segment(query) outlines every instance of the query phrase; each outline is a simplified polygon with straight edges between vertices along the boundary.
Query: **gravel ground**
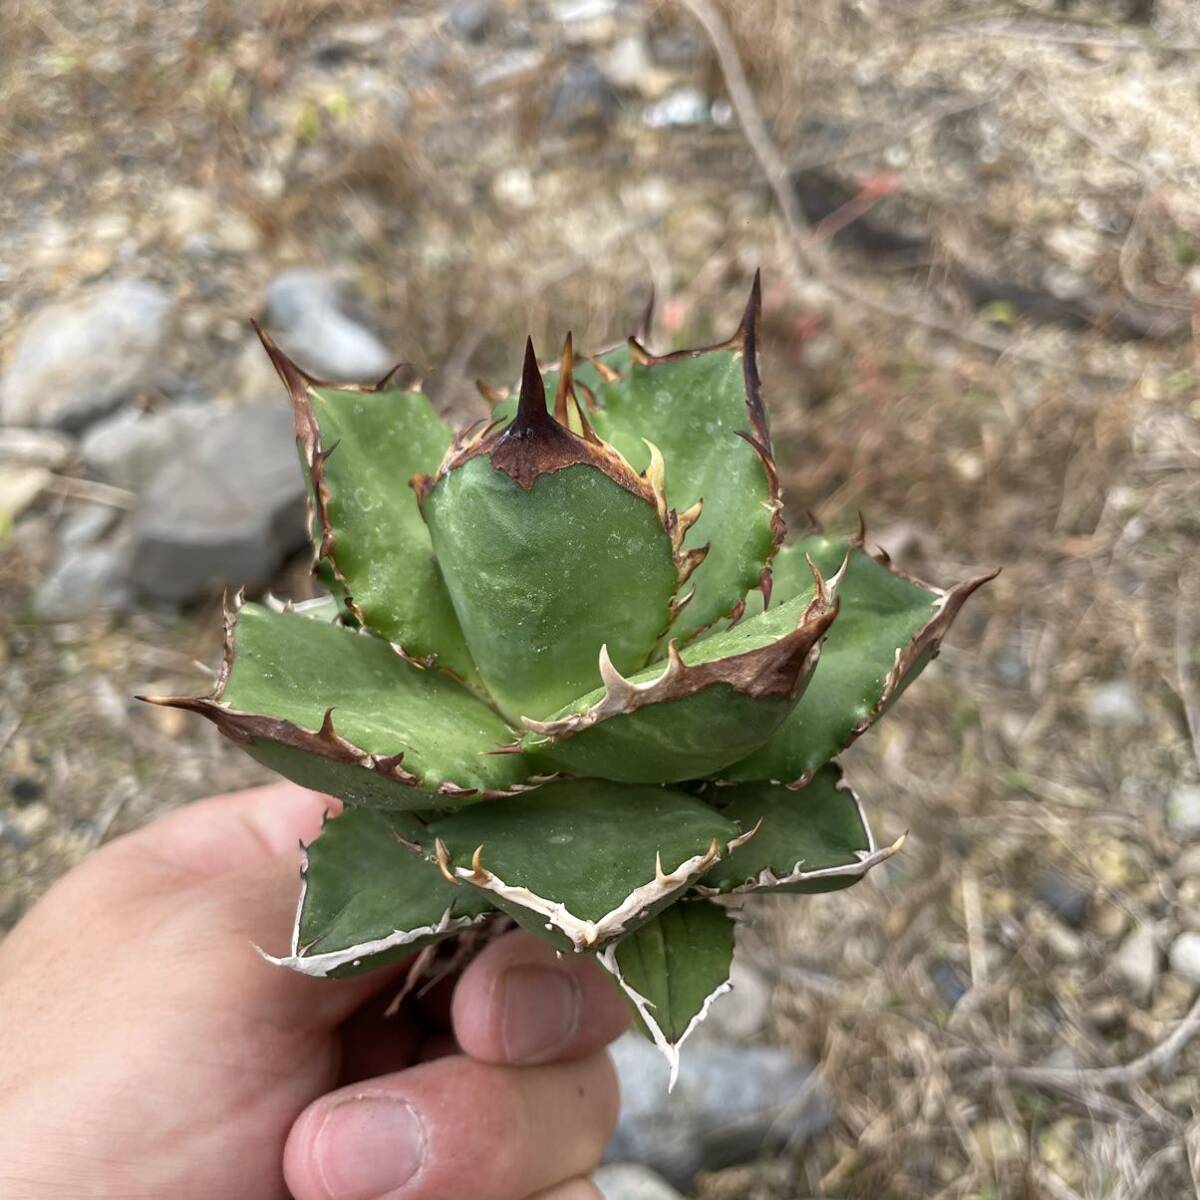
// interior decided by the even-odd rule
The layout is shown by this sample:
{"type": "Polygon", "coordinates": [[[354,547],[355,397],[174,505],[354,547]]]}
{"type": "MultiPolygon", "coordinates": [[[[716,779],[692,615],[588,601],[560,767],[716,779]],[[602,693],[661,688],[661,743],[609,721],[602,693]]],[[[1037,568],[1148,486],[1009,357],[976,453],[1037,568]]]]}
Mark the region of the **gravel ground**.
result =
{"type": "MultiPolygon", "coordinates": [[[[781,160],[796,171],[810,234],[789,233],[709,39],[683,3],[273,4],[259,20],[231,4],[110,0],[92,10],[19,0],[9,15],[0,96],[0,363],[40,308],[117,276],[154,280],[176,299],[173,330],[137,404],[154,411],[185,401],[283,403],[244,325],[279,272],[302,265],[346,272],[366,322],[421,373],[450,415],[481,414],[470,379],[513,377],[525,333],[556,346],[570,316],[578,343],[621,335],[656,285],[662,348],[727,334],[756,265],[766,275],[765,370],[791,520],[849,529],[861,510],[873,537],[918,573],[944,583],[997,564],[1004,572],[967,610],[940,659],[887,722],[846,757],[881,839],[910,831],[904,854],[852,891],[760,910],[748,956],[773,986],[766,1039],[817,1057],[837,1110],[833,1129],[802,1149],[698,1179],[703,1200],[832,1197],[1164,1198],[1200,1194],[1200,1046],[1193,1045],[1200,927],[1200,394],[1191,323],[1200,290],[1200,15],[1187,0],[1158,0],[1152,25],[1125,20],[1125,4],[746,0],[720,6],[781,160]]],[[[0,527],[0,930],[100,842],[170,807],[259,777],[256,768],[180,713],[137,705],[133,693],[197,687],[219,644],[218,597],[50,624],[32,619],[28,603],[95,480],[68,462],[0,527]]],[[[285,596],[308,586],[299,560],[272,585],[285,596]]]]}

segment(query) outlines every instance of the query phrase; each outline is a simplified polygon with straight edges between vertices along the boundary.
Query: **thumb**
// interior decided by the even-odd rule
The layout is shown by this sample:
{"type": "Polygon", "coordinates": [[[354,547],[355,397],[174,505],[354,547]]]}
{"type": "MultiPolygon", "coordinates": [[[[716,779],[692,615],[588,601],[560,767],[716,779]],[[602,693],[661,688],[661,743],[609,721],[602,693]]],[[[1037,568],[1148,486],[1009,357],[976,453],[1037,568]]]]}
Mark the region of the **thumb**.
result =
{"type": "Polygon", "coordinates": [[[169,927],[170,961],[203,995],[250,1010],[248,1015],[298,1024],[315,1032],[339,1024],[366,1000],[404,975],[403,965],[347,980],[312,979],[265,960],[262,952],[282,957],[291,951],[301,888],[301,845],[318,837],[324,816],[341,812],[340,802],[286,782],[194,802],[104,847],[87,865],[86,878],[78,880],[92,895],[120,901],[131,927],[142,929],[144,938],[158,940],[169,927]]]}
{"type": "Polygon", "coordinates": [[[219,980],[240,1005],[271,1020],[286,1021],[318,1032],[336,1027],[371,997],[387,987],[397,987],[408,969],[405,963],[347,979],[315,979],[268,960],[265,956],[283,957],[295,951],[301,887],[299,851],[293,850],[245,867],[212,876],[185,890],[198,967],[219,980]]]}

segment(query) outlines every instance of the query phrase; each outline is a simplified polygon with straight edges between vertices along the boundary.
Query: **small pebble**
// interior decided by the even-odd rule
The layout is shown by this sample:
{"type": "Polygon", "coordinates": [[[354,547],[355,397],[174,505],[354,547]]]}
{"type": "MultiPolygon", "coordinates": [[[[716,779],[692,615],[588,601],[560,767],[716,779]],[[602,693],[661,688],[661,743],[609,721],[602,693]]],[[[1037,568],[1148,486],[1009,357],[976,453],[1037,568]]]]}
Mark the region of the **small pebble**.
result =
{"type": "Polygon", "coordinates": [[[1172,944],[1169,953],[1170,968],[1175,974],[1192,983],[1200,985],[1200,932],[1186,932],[1179,935],[1172,944]]]}
{"type": "Polygon", "coordinates": [[[14,779],[10,784],[9,790],[11,795],[18,806],[23,807],[40,799],[44,793],[44,786],[42,782],[32,777],[25,776],[14,779]]]}
{"type": "Polygon", "coordinates": [[[939,959],[930,966],[928,974],[930,979],[945,1003],[953,1009],[969,989],[969,985],[956,965],[945,959],[939,959]]]}
{"type": "Polygon", "coordinates": [[[1156,931],[1152,925],[1139,924],[1125,938],[1112,960],[1113,967],[1130,985],[1135,996],[1142,1001],[1147,1000],[1152,992],[1159,973],[1160,959],[1156,931]]]}
{"type": "Polygon", "coordinates": [[[1055,869],[1047,869],[1038,875],[1035,882],[1035,895],[1058,918],[1073,929],[1079,929],[1086,923],[1091,897],[1091,887],[1055,869]]]}
{"type": "Polygon", "coordinates": [[[1167,822],[1171,830],[1184,836],[1194,836],[1200,833],[1200,786],[1192,785],[1180,785],[1168,797],[1166,807],[1167,822]]]}

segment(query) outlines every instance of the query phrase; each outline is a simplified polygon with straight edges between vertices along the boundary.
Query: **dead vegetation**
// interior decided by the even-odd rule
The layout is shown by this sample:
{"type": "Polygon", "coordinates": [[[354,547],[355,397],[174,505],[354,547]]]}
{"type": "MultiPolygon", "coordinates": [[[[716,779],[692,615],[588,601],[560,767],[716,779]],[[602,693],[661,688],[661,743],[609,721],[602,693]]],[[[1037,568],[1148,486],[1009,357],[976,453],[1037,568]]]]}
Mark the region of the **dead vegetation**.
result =
{"type": "MultiPolygon", "coordinates": [[[[19,0],[6,17],[7,74],[0,82],[0,316],[8,332],[42,302],[115,270],[146,272],[183,292],[185,331],[171,368],[201,391],[259,387],[262,376],[239,375],[245,318],[281,265],[349,263],[402,355],[441,372],[441,402],[460,413],[475,405],[469,378],[512,374],[524,333],[557,345],[568,312],[583,344],[624,332],[652,280],[661,296],[660,346],[723,332],[755,265],[767,275],[766,368],[791,517],[847,529],[862,510],[874,536],[918,572],[945,583],[992,564],[1004,568],[892,721],[854,750],[847,765],[884,838],[911,830],[903,858],[854,891],[783,908],[758,924],[754,958],[776,981],[772,1035],[818,1057],[838,1111],[835,1130],[791,1156],[703,1180],[703,1197],[1044,1197],[1050,1200],[1132,1200],[1200,1195],[1200,1095],[1195,983],[1162,966],[1171,939],[1200,925],[1200,832],[1167,818],[1171,796],[1200,779],[1199,649],[1200,369],[1191,333],[1200,258],[1198,16],[1187,0],[1160,0],[1153,26],[1124,21],[1122,4],[731,0],[615,6],[609,26],[568,29],[549,4],[503,4],[519,35],[466,46],[445,32],[436,4],[176,5],[109,0],[93,24],[73,7],[19,0]],[[570,62],[604,57],[631,32],[655,48],[654,76],[628,84],[600,130],[551,124],[546,116],[570,62]],[[644,108],[685,83],[732,102],[728,120],[664,129],[645,124],[644,108]],[[197,192],[245,236],[195,256],[182,213],[197,192]],[[848,187],[852,202],[813,222],[791,186],[796,169],[825,172],[848,187]],[[1047,872],[1082,884],[1086,912],[1069,923],[1047,897],[1047,872]],[[1119,962],[1136,930],[1149,931],[1148,985],[1137,984],[1119,962]],[[1114,337],[1119,312],[1161,322],[1153,336],[1114,337]],[[987,299],[963,284],[968,276],[1012,286],[987,299]],[[1073,325],[1048,302],[1092,306],[1073,325]]],[[[171,712],[136,710],[126,697],[180,682],[214,646],[216,608],[176,618],[144,613],[121,628],[38,628],[19,617],[21,591],[38,568],[36,539],[22,538],[2,552],[0,774],[15,801],[0,811],[0,910],[6,923],[95,843],[164,807],[246,778],[244,765],[171,712]]]]}

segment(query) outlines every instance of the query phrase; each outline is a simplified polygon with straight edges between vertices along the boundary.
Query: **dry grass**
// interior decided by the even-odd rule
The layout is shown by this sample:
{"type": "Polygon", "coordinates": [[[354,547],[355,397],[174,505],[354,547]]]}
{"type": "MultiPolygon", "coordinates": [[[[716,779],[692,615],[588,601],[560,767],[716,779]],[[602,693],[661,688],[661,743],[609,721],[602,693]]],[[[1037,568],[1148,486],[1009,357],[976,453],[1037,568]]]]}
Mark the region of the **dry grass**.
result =
{"type": "MultiPolygon", "coordinates": [[[[573,50],[545,15],[529,26],[540,64],[480,83],[516,47],[467,49],[437,31],[436,4],[273,5],[108,3],[96,24],[69,8],[20,0],[5,18],[11,65],[0,85],[0,149],[33,156],[0,177],[0,263],[11,286],[0,310],[7,322],[103,273],[141,269],[180,288],[195,328],[171,365],[213,393],[228,389],[244,317],[272,273],[295,262],[352,264],[401,354],[423,365],[449,364],[441,399],[459,415],[473,407],[470,375],[509,376],[525,331],[552,348],[570,320],[584,343],[625,331],[651,276],[664,298],[662,342],[705,338],[728,327],[754,265],[767,273],[767,381],[793,521],[812,508],[833,528],[849,527],[857,512],[918,571],[945,582],[992,564],[1005,570],[967,612],[939,663],[847,764],[884,836],[912,830],[896,869],[851,892],[772,909],[756,926],[754,956],[777,981],[772,1036],[817,1056],[837,1103],[837,1127],[806,1151],[705,1180],[702,1195],[717,1197],[1030,1197],[1129,1200],[1197,1194],[1197,1048],[1135,1082],[1016,1083],[1010,1067],[1125,1064],[1167,1038],[1192,1004],[1195,988],[1165,972],[1149,996],[1135,996],[1111,965],[1118,944],[1140,922],[1168,933],[1200,926],[1200,861],[1164,824],[1165,795],[1197,777],[1195,556],[1200,528],[1199,367],[1189,338],[1119,345],[1098,332],[987,324],[944,285],[949,262],[1020,275],[1033,261],[1080,277],[1096,294],[1137,295],[1169,311],[1192,304],[1186,279],[1197,257],[1197,13],[1183,0],[1161,0],[1154,32],[1115,22],[1116,4],[1076,4],[1067,23],[1048,5],[756,0],[721,5],[772,134],[789,162],[826,163],[853,178],[898,172],[904,188],[874,215],[932,232],[932,269],[908,275],[835,248],[831,268],[875,305],[864,310],[796,263],[757,161],[736,129],[647,130],[632,96],[606,138],[573,137],[542,126],[545,100],[573,50]],[[258,232],[254,251],[189,258],[171,221],[178,188],[199,189],[258,232]],[[1090,882],[1096,891],[1087,925],[1067,930],[1034,898],[1033,879],[1050,866],[1090,882]],[[1106,726],[1090,706],[1097,683],[1127,680],[1142,707],[1137,722],[1106,726]],[[316,56],[367,20],[383,29],[377,48],[316,56]],[[951,968],[967,990],[951,1009],[933,979],[951,968]],[[968,340],[910,321],[915,311],[935,311],[968,340]],[[399,112],[384,86],[402,70],[408,86],[399,112]],[[404,66],[422,48],[442,61],[424,74],[404,66]],[[136,246],[130,258],[103,231],[117,222],[136,246]],[[1015,351],[996,356],[969,340],[999,338],[1015,351]]],[[[213,644],[209,610],[177,623],[144,616],[122,630],[45,631],[4,611],[0,636],[7,658],[0,775],[37,774],[48,786],[25,851],[0,848],[0,909],[8,920],[96,841],[175,801],[245,777],[241,762],[188,725],[126,707],[129,692],[180,681],[213,644]]],[[[663,2],[643,14],[654,37],[694,28],[681,8],[663,2]]],[[[718,63],[702,45],[678,78],[719,90],[718,63]]],[[[39,566],[25,543],[2,564],[8,596],[39,566]]]]}

